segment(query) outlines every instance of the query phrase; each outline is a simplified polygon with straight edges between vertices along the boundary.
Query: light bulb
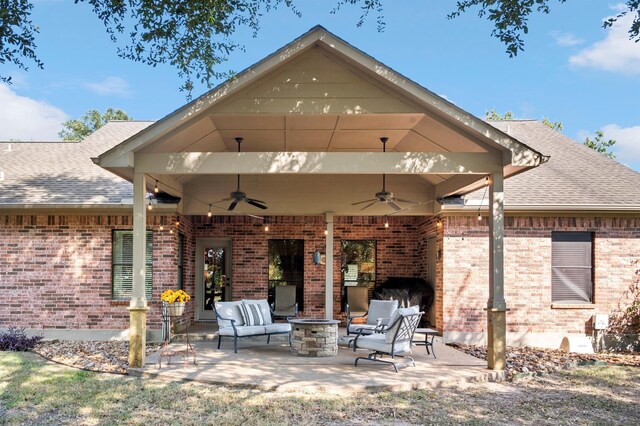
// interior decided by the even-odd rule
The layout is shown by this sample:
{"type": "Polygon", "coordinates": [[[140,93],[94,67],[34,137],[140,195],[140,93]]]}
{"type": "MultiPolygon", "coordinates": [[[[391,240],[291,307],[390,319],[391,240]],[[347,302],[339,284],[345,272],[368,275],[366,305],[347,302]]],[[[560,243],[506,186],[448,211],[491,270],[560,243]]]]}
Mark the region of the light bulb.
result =
{"type": "Polygon", "coordinates": [[[482,217],[480,213],[478,213],[477,220],[480,221],[482,220],[482,217]]]}
{"type": "Polygon", "coordinates": [[[164,230],[164,226],[162,225],[160,225],[159,230],[162,231],[164,230]]]}
{"type": "Polygon", "coordinates": [[[147,207],[149,209],[147,210],[152,210],[153,208],[152,204],[151,203],[150,201],[147,207]]]}
{"type": "Polygon", "coordinates": [[[176,220],[175,225],[175,226],[179,226],[180,224],[179,220],[176,220]]]}
{"type": "Polygon", "coordinates": [[[265,225],[264,230],[266,232],[270,231],[269,230],[269,225],[265,225]]]}
{"type": "Polygon", "coordinates": [[[159,191],[158,185],[157,183],[157,179],[155,185],[154,189],[154,193],[158,193],[159,191]]]}
{"type": "Polygon", "coordinates": [[[211,206],[212,205],[209,205],[209,209],[207,215],[208,217],[212,217],[211,206]]]}
{"type": "Polygon", "coordinates": [[[174,233],[173,229],[170,229],[169,233],[170,231],[170,234],[173,234],[174,233]]]}
{"type": "Polygon", "coordinates": [[[328,230],[325,229],[324,231],[324,235],[328,235],[328,230]]]}
{"type": "Polygon", "coordinates": [[[384,227],[387,228],[389,227],[389,222],[387,217],[385,215],[384,222],[384,227]]]}

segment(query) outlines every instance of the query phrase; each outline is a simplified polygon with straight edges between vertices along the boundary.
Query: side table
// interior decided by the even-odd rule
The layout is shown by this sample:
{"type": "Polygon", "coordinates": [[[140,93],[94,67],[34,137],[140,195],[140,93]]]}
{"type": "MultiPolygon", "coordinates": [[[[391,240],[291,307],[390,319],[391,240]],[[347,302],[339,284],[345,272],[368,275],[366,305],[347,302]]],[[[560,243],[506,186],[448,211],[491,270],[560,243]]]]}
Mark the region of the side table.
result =
{"type": "Polygon", "coordinates": [[[170,347],[171,339],[171,319],[180,317],[183,315],[170,315],[169,312],[168,305],[163,302],[162,305],[162,312],[163,332],[164,342],[160,349],[158,359],[158,368],[161,368],[161,362],[163,357],[168,357],[168,363],[170,363],[173,356],[179,355],[183,357],[185,367],[188,364],[190,355],[193,357],[193,364],[197,365],[196,353],[194,347],[190,342],[189,327],[189,322],[187,319],[185,332],[186,332],[186,349],[177,350],[170,347]]]}
{"type": "Polygon", "coordinates": [[[436,356],[433,344],[435,337],[438,333],[437,330],[429,328],[416,328],[414,335],[414,340],[412,340],[412,343],[418,346],[424,345],[427,352],[427,354],[432,354],[436,359],[436,356]],[[424,334],[425,336],[424,341],[419,340],[415,340],[415,334],[424,334]]]}

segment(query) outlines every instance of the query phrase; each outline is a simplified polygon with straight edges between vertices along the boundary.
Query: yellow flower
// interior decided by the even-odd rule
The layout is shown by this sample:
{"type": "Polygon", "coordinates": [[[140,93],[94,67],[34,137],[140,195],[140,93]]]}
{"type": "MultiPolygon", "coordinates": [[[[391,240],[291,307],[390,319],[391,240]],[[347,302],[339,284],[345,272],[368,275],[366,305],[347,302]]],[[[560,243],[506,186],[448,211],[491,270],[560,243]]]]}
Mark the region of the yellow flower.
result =
{"type": "Polygon", "coordinates": [[[181,290],[174,291],[170,289],[168,289],[161,294],[161,300],[167,303],[186,302],[190,300],[190,296],[185,292],[181,290]]]}

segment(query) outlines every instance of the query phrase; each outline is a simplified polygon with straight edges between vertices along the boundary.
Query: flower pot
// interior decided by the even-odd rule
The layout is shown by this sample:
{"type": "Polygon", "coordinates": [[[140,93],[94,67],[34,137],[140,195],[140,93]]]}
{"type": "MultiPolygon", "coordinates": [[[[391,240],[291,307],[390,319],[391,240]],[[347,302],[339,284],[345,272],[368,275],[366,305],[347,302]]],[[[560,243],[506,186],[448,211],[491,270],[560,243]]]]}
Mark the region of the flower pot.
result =
{"type": "Polygon", "coordinates": [[[183,315],[186,303],[187,302],[175,302],[173,303],[168,303],[168,312],[169,316],[175,317],[183,315]]]}

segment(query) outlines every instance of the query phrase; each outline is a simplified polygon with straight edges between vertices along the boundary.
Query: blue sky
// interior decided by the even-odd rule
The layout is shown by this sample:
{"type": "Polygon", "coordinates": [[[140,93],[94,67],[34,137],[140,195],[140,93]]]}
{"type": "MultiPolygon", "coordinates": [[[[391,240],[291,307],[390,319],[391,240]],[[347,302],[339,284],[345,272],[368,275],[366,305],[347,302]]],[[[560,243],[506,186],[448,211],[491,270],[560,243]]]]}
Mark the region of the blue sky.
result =
{"type": "MultiPolygon", "coordinates": [[[[360,14],[357,8],[345,6],[338,15],[330,14],[334,0],[315,2],[300,0],[298,7],[304,16],[297,18],[286,7],[264,16],[257,38],[244,29],[234,37],[246,50],[235,52],[221,70],[242,70],[319,24],[380,61],[473,114],[483,118],[487,110],[512,111],[517,118],[549,119],[564,122],[564,134],[581,141],[599,129],[618,141],[615,148],[619,161],[640,171],[640,45],[625,39],[630,23],[624,22],[610,30],[601,29],[602,19],[616,13],[616,5],[598,0],[570,1],[563,5],[553,4],[553,13],[532,18],[525,50],[515,58],[508,58],[502,43],[490,36],[491,24],[478,18],[474,11],[454,20],[445,20],[455,1],[386,0],[384,32],[378,32],[374,15],[360,28],[355,27],[360,14]]],[[[0,66],[0,73],[13,76],[13,86],[0,85],[0,139],[55,140],[63,120],[79,117],[88,109],[122,108],[136,119],[160,119],[186,102],[185,94],[179,91],[181,81],[171,66],[151,67],[117,58],[115,46],[86,4],[75,4],[70,0],[36,0],[32,19],[41,29],[37,38],[38,54],[45,64],[44,71],[31,66],[28,73],[6,65],[0,66]]],[[[194,96],[205,93],[206,87],[196,86],[194,96]]]]}

